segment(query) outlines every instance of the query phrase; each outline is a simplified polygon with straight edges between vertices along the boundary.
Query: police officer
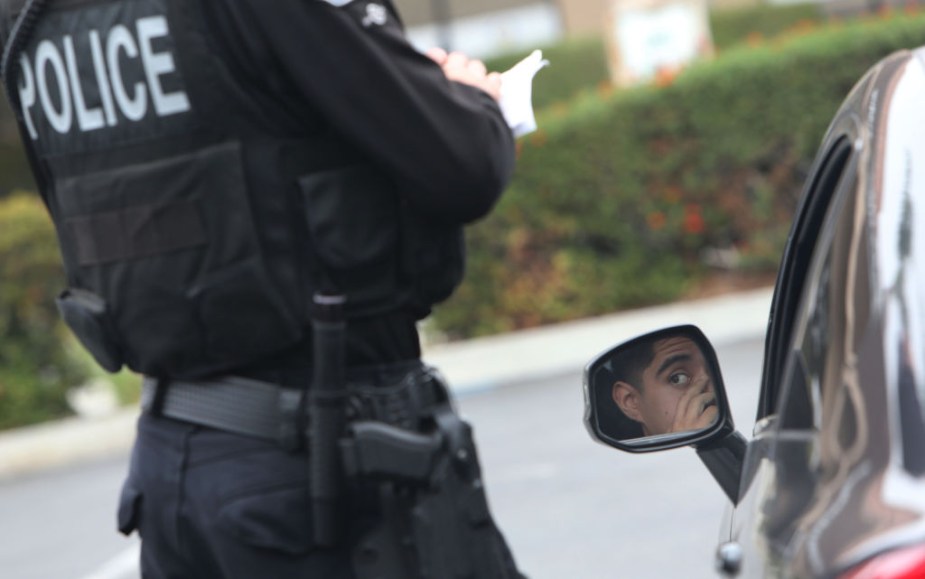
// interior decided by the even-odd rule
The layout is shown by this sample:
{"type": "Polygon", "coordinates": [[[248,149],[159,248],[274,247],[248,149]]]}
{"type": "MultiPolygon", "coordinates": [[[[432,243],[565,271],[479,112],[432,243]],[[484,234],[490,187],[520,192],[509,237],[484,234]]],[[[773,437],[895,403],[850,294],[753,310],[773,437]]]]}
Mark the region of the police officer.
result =
{"type": "MultiPolygon", "coordinates": [[[[436,50],[420,55],[405,39],[400,19],[391,0],[27,0],[14,10],[3,59],[4,80],[42,196],[57,228],[69,286],[57,303],[66,322],[103,367],[113,372],[124,365],[144,375],[143,406],[130,472],[119,505],[119,529],[141,534],[144,577],[432,577],[441,554],[415,553],[414,571],[363,571],[362,561],[389,558],[388,550],[357,552],[363,538],[384,528],[383,489],[398,484],[343,478],[339,516],[346,524],[340,540],[328,545],[313,522],[305,440],[305,398],[321,360],[313,359],[312,295],[343,295],[347,386],[346,418],[417,429],[436,407],[444,413],[430,424],[448,424],[446,393],[436,376],[421,364],[417,322],[457,287],[463,272],[462,225],[486,215],[507,183],[514,163],[513,138],[497,104],[501,79],[478,61],[436,50]]],[[[492,570],[472,569],[454,576],[517,577],[514,564],[486,512],[459,512],[457,519],[481,520],[494,538],[460,559],[498,559],[492,570]]],[[[407,517],[391,521],[384,534],[404,532],[402,540],[426,534],[407,517]]],[[[467,471],[466,489],[478,489],[477,463],[442,472],[467,471]]],[[[458,444],[454,461],[468,458],[466,440],[458,444]]]]}

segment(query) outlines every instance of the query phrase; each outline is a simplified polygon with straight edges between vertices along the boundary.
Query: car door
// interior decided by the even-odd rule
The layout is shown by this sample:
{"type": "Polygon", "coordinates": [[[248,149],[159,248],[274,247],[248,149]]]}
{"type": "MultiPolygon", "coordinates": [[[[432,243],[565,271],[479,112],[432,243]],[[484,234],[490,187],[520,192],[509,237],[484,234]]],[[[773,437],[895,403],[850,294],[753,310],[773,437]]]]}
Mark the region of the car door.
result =
{"type": "Polygon", "coordinates": [[[729,540],[720,551],[720,559],[737,556],[741,562],[729,574],[750,577],[826,577],[852,563],[846,553],[876,532],[877,524],[865,509],[876,484],[875,476],[886,458],[876,457],[877,438],[873,422],[886,422],[884,384],[881,320],[871,306],[876,285],[876,262],[873,255],[874,217],[880,199],[881,163],[887,141],[883,128],[898,73],[908,60],[908,53],[883,61],[855,87],[830,127],[802,200],[781,266],[771,312],[760,401],[754,437],[747,447],[738,507],[731,516],[729,540]]]}
{"type": "Polygon", "coordinates": [[[750,442],[734,429],[714,347],[697,327],[685,325],[664,328],[613,346],[590,360],[583,373],[584,423],[593,440],[627,452],[642,453],[692,446],[731,502],[716,558],[720,572],[728,577],[925,578],[925,460],[921,456],[925,426],[925,355],[917,345],[925,344],[925,265],[925,139],[925,46],[917,51],[901,51],[881,61],[854,87],[829,128],[810,173],[783,256],[770,315],[756,425],[750,442]]]}
{"type": "Polygon", "coordinates": [[[846,118],[841,133],[832,138],[801,209],[798,223],[793,232],[773,302],[766,352],[765,376],[755,429],[747,449],[740,490],[740,501],[732,516],[729,541],[741,548],[742,565],[741,572],[744,576],[775,575],[787,561],[787,548],[794,530],[794,524],[812,492],[813,476],[812,458],[819,431],[818,400],[813,390],[821,379],[817,362],[828,347],[834,318],[825,314],[832,284],[832,243],[837,223],[845,219],[844,208],[850,200],[856,156],[851,135],[856,119],[846,118]]]}

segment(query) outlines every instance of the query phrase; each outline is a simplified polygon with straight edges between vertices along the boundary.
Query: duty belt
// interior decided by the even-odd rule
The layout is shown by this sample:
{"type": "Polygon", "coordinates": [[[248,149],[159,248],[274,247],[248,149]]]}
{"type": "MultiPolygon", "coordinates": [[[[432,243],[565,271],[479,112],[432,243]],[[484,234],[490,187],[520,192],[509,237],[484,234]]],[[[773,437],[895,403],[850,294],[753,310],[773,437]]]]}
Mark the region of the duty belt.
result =
{"type": "MultiPolygon", "coordinates": [[[[310,390],[290,388],[267,382],[242,377],[230,376],[206,380],[165,380],[146,376],[142,381],[141,408],[145,412],[234,433],[277,442],[287,448],[298,447],[303,443],[308,421],[305,399],[310,390]]],[[[347,420],[375,420],[406,428],[412,428],[437,405],[450,402],[445,383],[435,369],[421,365],[402,373],[385,383],[377,380],[359,379],[348,381],[347,420]]]]}

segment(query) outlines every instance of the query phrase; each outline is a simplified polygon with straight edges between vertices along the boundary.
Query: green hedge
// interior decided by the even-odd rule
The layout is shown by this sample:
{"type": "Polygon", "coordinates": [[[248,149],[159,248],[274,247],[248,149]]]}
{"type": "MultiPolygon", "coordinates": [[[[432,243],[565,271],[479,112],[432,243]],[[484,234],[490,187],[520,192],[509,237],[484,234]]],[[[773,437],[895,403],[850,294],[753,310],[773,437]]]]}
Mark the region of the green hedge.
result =
{"type": "Polygon", "coordinates": [[[54,304],[54,298],[64,285],[63,272],[52,225],[41,203],[34,195],[15,194],[0,201],[0,429],[37,422],[70,413],[64,395],[68,388],[82,382],[86,375],[84,367],[66,352],[68,341],[54,304]]]}
{"type": "Polygon", "coordinates": [[[817,3],[777,5],[768,4],[711,11],[710,16],[711,30],[715,47],[720,51],[724,51],[744,42],[752,41],[763,38],[773,38],[790,30],[798,29],[820,23],[824,18],[817,3]]]}
{"type": "Polygon", "coordinates": [[[708,270],[709,255],[736,255],[735,268],[774,272],[803,181],[828,122],[852,86],[871,65],[895,50],[925,44],[925,17],[908,16],[889,20],[880,19],[830,27],[777,42],[729,51],[713,61],[691,68],[667,86],[649,86],[612,94],[585,95],[562,110],[549,111],[540,117],[541,130],[523,140],[515,181],[490,218],[470,229],[470,268],[461,290],[435,313],[436,324],[451,337],[469,337],[672,300],[708,270]]]}
{"type": "Polygon", "coordinates": [[[17,190],[35,190],[35,185],[26,158],[20,143],[19,133],[15,123],[14,118],[5,97],[0,97],[0,199],[17,190]]]}

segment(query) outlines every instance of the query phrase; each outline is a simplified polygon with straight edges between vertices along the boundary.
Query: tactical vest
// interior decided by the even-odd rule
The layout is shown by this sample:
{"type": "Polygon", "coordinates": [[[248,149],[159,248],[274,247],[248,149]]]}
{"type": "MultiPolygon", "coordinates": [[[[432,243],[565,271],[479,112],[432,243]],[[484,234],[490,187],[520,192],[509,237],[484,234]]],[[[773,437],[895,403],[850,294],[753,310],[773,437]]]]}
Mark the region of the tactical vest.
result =
{"type": "Polygon", "coordinates": [[[42,193],[56,227],[69,286],[57,303],[66,322],[105,368],[113,372],[123,365],[147,375],[187,378],[223,371],[253,361],[301,341],[308,326],[307,306],[314,291],[345,293],[348,319],[410,307],[422,317],[434,303],[448,297],[463,276],[462,230],[431,225],[404,204],[388,176],[324,125],[297,138],[284,137],[287,128],[272,126],[251,96],[256,89],[235,76],[237,71],[209,36],[198,2],[175,0],[57,0],[48,3],[18,55],[18,89],[13,99],[42,193]]]}

